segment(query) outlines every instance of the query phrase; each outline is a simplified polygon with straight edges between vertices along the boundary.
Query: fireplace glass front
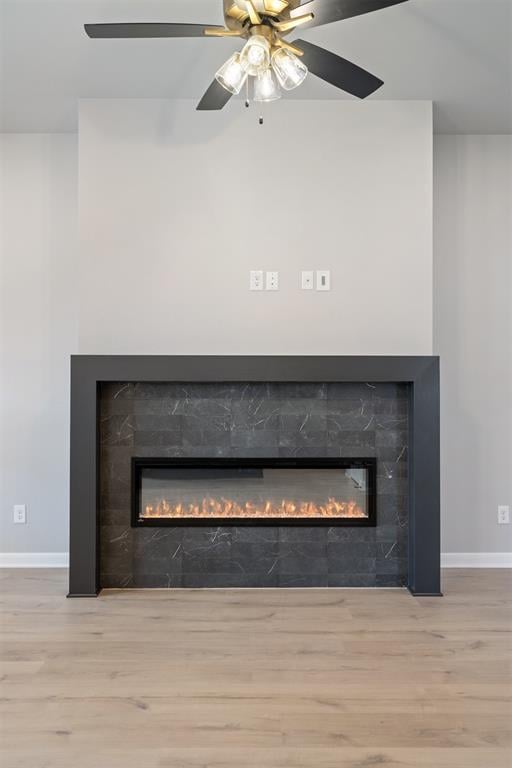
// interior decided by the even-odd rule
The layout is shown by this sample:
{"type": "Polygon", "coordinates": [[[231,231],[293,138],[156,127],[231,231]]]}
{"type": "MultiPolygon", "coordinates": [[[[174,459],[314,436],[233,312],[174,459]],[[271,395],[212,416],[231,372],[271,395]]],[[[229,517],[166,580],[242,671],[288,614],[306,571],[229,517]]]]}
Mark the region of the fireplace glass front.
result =
{"type": "Polygon", "coordinates": [[[136,458],[132,458],[132,526],[195,525],[346,525],[375,526],[375,459],[217,459],[136,458]]]}

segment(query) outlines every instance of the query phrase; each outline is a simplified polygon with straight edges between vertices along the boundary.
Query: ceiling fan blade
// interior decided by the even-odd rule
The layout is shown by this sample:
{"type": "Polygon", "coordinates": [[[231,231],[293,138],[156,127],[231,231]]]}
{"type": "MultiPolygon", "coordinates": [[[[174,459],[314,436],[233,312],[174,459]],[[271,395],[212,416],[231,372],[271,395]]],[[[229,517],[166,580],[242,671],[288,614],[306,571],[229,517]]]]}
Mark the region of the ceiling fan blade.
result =
{"type": "Polygon", "coordinates": [[[204,37],[206,29],[213,30],[224,30],[223,26],[200,24],[172,23],[133,23],[110,23],[84,24],[85,31],[90,38],[177,38],[204,37]]]}
{"type": "Polygon", "coordinates": [[[312,27],[330,23],[376,11],[382,9],[407,1],[408,0],[308,0],[290,11],[290,17],[293,18],[309,13],[313,13],[314,17],[311,21],[304,25],[304,28],[312,27]]]}
{"type": "Polygon", "coordinates": [[[221,110],[227,103],[229,101],[233,94],[227,90],[215,79],[214,79],[202,97],[196,108],[198,110],[221,110]]]}
{"type": "Polygon", "coordinates": [[[379,88],[384,83],[380,79],[349,61],[329,51],[304,40],[299,39],[292,41],[304,52],[301,60],[314,75],[351,94],[360,98],[365,98],[379,88]]]}

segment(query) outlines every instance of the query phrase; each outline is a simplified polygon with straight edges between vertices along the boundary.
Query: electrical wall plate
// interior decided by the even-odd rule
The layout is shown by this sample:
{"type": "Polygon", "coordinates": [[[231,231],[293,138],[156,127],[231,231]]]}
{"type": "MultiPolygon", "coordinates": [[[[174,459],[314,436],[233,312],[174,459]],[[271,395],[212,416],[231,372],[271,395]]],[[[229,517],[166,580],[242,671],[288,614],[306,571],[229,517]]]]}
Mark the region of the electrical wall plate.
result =
{"type": "Polygon", "coordinates": [[[26,524],[26,504],[18,504],[13,506],[13,524],[26,524]]]}
{"type": "Polygon", "coordinates": [[[249,289],[252,291],[263,290],[263,270],[251,270],[250,272],[249,289]]]}
{"type": "Polygon", "coordinates": [[[310,270],[311,271],[301,271],[301,290],[313,290],[314,286],[314,271],[310,270]]]}
{"type": "Polygon", "coordinates": [[[275,271],[267,271],[266,274],[266,287],[265,285],[267,291],[277,291],[279,288],[279,272],[275,271]]]}
{"type": "Polygon", "coordinates": [[[330,291],[330,270],[316,270],[316,291],[330,291]]]}
{"type": "Polygon", "coordinates": [[[503,525],[510,524],[510,509],[508,505],[498,505],[498,524],[503,525]]]}

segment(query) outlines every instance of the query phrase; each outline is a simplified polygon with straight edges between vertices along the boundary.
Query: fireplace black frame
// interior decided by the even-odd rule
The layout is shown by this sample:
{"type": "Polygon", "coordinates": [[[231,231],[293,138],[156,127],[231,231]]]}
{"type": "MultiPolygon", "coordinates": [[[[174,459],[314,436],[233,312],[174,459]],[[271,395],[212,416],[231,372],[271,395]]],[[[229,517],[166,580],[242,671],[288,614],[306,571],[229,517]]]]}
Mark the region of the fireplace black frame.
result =
{"type": "Polygon", "coordinates": [[[210,458],[156,457],[131,457],[131,527],[220,526],[343,526],[376,527],[376,461],[375,457],[361,458],[340,458],[336,457],[318,458],[237,458],[228,457],[224,458],[214,457],[210,458]],[[363,468],[368,470],[368,517],[364,518],[251,518],[141,518],[139,514],[140,504],[140,487],[141,471],[145,468],[158,468],[161,467],[204,468],[287,468],[307,469],[318,468],[363,468]]]}
{"type": "Polygon", "coordinates": [[[101,589],[99,565],[100,540],[99,535],[99,392],[102,382],[321,382],[387,382],[404,383],[409,386],[409,505],[408,588],[415,595],[440,595],[440,429],[439,358],[435,356],[286,356],[268,356],[79,355],[71,357],[70,519],[69,597],[96,597],[101,589]]]}

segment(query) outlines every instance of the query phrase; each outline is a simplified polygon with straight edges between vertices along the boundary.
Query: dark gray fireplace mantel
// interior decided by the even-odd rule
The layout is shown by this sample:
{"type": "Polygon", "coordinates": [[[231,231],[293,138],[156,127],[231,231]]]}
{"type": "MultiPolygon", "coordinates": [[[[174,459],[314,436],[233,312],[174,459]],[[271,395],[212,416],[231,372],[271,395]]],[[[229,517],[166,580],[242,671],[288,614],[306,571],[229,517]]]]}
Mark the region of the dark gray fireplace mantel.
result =
{"type": "Polygon", "coordinates": [[[99,524],[98,395],[101,382],[174,382],[178,383],[255,382],[392,382],[410,384],[409,417],[409,549],[408,588],[416,595],[440,595],[439,358],[423,356],[392,357],[384,356],[279,356],[71,356],[71,475],[70,498],[70,596],[96,596],[100,590],[99,567],[99,524]]]}

